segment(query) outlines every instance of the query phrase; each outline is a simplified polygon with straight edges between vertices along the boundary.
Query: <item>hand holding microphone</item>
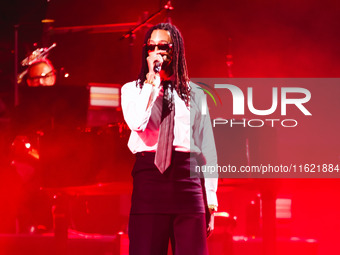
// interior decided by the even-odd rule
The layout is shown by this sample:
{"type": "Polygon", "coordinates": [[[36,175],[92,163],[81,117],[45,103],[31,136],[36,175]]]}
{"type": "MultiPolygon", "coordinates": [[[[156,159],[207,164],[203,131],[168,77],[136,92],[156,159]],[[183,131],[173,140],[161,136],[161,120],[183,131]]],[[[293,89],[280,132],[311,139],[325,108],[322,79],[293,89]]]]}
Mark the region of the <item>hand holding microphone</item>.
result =
{"type": "Polygon", "coordinates": [[[156,52],[150,52],[149,56],[147,58],[149,72],[146,77],[146,82],[151,84],[156,85],[155,82],[156,78],[160,79],[160,73],[162,66],[164,60],[161,54],[157,54],[156,52]]]}
{"type": "Polygon", "coordinates": [[[157,60],[154,62],[154,68],[153,69],[155,73],[159,73],[161,71],[162,63],[157,60]]]}
{"type": "Polygon", "coordinates": [[[154,100],[156,98],[159,96],[162,96],[162,90],[160,73],[163,61],[163,56],[154,52],[150,52],[148,58],[147,56],[147,60],[149,71],[146,75],[146,79],[145,82],[153,85],[152,89],[147,107],[148,108],[154,100]]]}

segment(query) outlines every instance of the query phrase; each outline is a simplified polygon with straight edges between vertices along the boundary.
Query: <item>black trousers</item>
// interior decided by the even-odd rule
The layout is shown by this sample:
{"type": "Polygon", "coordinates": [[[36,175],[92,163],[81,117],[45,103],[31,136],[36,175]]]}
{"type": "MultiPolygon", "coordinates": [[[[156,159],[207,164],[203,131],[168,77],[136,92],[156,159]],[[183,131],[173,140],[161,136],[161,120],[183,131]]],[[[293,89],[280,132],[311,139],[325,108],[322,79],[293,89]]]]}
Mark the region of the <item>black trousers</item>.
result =
{"type": "Polygon", "coordinates": [[[137,159],[132,173],[134,184],[131,204],[132,202],[129,223],[130,255],[166,255],[167,253],[169,240],[171,240],[172,249],[175,255],[204,255],[208,254],[207,250],[206,235],[206,224],[204,199],[200,176],[194,174],[189,170],[194,168],[197,163],[197,159],[188,153],[173,152],[171,165],[162,175],[154,164],[154,159],[155,153],[146,152],[137,154],[137,159]]]}
{"type": "Polygon", "coordinates": [[[176,255],[207,255],[208,253],[207,248],[205,214],[197,213],[199,214],[142,214],[130,215],[129,226],[129,238],[130,242],[129,251],[129,255],[167,255],[169,240],[170,237],[173,253],[176,255]]]}

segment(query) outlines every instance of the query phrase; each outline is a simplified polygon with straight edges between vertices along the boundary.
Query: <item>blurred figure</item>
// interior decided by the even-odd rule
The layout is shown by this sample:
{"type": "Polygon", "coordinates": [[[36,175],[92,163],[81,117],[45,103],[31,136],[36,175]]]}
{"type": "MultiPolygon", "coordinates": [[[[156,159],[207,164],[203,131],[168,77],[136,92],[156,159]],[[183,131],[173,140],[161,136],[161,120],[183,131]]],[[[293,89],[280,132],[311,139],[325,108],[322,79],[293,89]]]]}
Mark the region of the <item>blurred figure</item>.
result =
{"type": "Polygon", "coordinates": [[[56,71],[51,63],[48,59],[44,58],[38,60],[34,62],[28,67],[26,81],[28,86],[30,87],[47,86],[51,86],[55,85],[56,81],[56,71]]]}
{"type": "Polygon", "coordinates": [[[17,232],[24,233],[39,233],[51,229],[51,208],[47,195],[40,191],[41,184],[40,153],[40,141],[45,130],[49,130],[54,121],[48,113],[50,101],[45,104],[41,104],[45,99],[39,97],[35,88],[47,86],[54,86],[56,82],[56,72],[50,60],[46,58],[41,58],[29,64],[27,70],[23,72],[22,85],[20,92],[20,103],[15,109],[12,118],[12,124],[13,140],[10,149],[11,168],[16,172],[20,186],[19,202],[17,214],[17,232]],[[32,98],[29,105],[25,100],[27,97],[32,98]],[[34,87],[33,93],[24,94],[26,93],[34,87]]]}

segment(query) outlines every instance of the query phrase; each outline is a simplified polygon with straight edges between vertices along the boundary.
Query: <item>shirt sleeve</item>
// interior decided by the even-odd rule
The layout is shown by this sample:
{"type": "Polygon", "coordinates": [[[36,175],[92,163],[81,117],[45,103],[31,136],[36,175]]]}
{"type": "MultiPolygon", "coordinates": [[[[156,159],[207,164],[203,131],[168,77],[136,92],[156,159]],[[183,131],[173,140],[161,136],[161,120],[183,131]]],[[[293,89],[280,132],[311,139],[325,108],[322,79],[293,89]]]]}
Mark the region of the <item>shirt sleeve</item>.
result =
{"type": "MultiPolygon", "coordinates": [[[[196,102],[200,111],[201,121],[200,119],[199,136],[199,142],[201,153],[203,157],[205,162],[201,169],[216,169],[217,163],[217,155],[214,137],[213,131],[211,123],[210,116],[208,109],[203,113],[201,110],[202,108],[202,104],[206,104],[206,95],[200,90],[196,88],[196,96],[197,94],[196,102]]],[[[218,185],[218,173],[216,172],[203,171],[205,180],[205,188],[208,206],[209,205],[218,207],[218,202],[216,193],[218,185]]]]}
{"type": "MultiPolygon", "coordinates": [[[[204,121],[203,135],[202,148],[201,146],[203,156],[206,160],[207,169],[216,169],[217,163],[217,154],[215,145],[213,132],[211,124],[209,112],[203,117],[204,121]]],[[[207,200],[208,205],[218,206],[217,195],[216,195],[218,184],[218,172],[211,172],[205,171],[204,173],[205,181],[205,185],[207,200]]]]}
{"type": "Polygon", "coordinates": [[[152,107],[157,97],[158,96],[154,96],[148,107],[148,105],[151,95],[153,91],[153,87],[152,84],[144,83],[142,88],[139,87],[135,81],[134,82],[130,82],[124,85],[121,90],[121,102],[123,114],[125,120],[130,129],[134,131],[144,131],[149,121],[151,114],[152,107]]]}

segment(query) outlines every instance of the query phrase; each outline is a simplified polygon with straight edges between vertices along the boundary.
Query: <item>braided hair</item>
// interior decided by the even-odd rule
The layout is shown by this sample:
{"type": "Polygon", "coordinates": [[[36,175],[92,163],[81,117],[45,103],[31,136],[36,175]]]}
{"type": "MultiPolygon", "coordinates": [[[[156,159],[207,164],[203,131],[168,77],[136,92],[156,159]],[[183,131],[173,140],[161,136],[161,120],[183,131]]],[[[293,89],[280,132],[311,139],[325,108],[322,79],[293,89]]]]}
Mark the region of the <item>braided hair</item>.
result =
{"type": "Polygon", "coordinates": [[[172,59],[172,72],[174,75],[174,83],[175,89],[180,98],[184,101],[187,106],[189,106],[190,96],[190,89],[189,80],[186,61],[185,56],[184,44],[182,36],[179,30],[173,25],[169,23],[159,23],[151,28],[146,34],[144,41],[144,45],[142,53],[142,65],[141,70],[138,76],[137,83],[137,87],[138,85],[141,89],[146,79],[146,74],[149,72],[147,63],[148,51],[146,46],[151,35],[154,30],[165,30],[169,32],[171,37],[173,46],[172,59]]]}

